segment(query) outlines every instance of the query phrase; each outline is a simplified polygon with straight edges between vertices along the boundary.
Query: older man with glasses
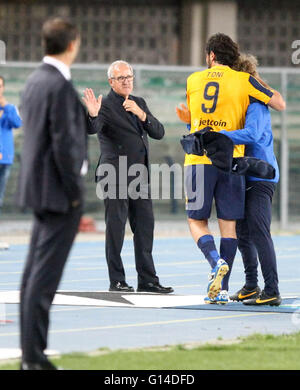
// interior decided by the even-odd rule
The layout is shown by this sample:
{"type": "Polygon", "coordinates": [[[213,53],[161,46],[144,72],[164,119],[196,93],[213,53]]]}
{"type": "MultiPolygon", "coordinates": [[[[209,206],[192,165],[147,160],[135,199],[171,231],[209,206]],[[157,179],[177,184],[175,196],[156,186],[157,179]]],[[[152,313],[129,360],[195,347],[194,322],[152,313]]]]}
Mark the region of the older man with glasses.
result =
{"type": "Polygon", "coordinates": [[[96,181],[101,185],[104,195],[106,234],[106,254],[110,283],[109,291],[124,292],[133,292],[134,288],[127,284],[121,254],[124,239],[126,222],[128,217],[133,236],[136,268],[138,275],[137,292],[168,293],[174,292],[171,287],[163,287],[160,283],[155,268],[152,255],[154,223],[154,219],[150,194],[149,169],[149,153],[148,136],[158,140],[162,139],[164,135],[164,127],[150,112],[144,99],[132,95],[134,74],[131,65],[124,61],[118,60],[110,65],[107,74],[111,89],[108,95],[102,99],[102,94],[97,99],[92,89],[87,88],[84,92],[83,100],[88,110],[89,135],[97,133],[101,149],[101,153],[96,173],[96,181]],[[145,168],[141,177],[136,177],[133,173],[139,167],[145,168]],[[137,178],[139,182],[138,191],[131,191],[137,178]],[[112,184],[106,177],[110,174],[115,180],[112,184]],[[111,189],[106,191],[109,184],[111,189]]]}

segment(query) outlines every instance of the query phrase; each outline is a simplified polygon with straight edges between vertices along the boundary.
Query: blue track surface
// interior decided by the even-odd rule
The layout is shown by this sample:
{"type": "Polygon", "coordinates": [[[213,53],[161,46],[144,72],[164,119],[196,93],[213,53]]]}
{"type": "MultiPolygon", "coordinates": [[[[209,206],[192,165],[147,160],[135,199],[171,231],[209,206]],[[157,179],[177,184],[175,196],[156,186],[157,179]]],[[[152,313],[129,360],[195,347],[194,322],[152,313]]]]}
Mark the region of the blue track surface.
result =
{"type": "MultiPolygon", "coordinates": [[[[281,334],[300,330],[300,313],[294,305],[300,305],[300,266],[299,262],[300,236],[273,236],[277,256],[281,296],[296,297],[283,302],[285,306],[278,308],[256,309],[233,303],[223,307],[214,305],[185,307],[164,309],[120,307],[52,306],[50,331],[48,348],[62,352],[81,351],[88,351],[103,347],[107,347],[112,349],[157,346],[171,344],[202,342],[219,338],[229,339],[258,332],[265,333],[281,334]]],[[[178,238],[166,239],[155,239],[153,251],[157,272],[163,285],[174,287],[176,295],[205,295],[209,266],[190,238],[178,238]]],[[[58,290],[81,291],[106,291],[109,285],[104,250],[104,240],[97,242],[77,242],[73,248],[58,290]]],[[[27,245],[15,245],[8,251],[0,252],[0,291],[18,290],[27,250],[27,245]]],[[[19,338],[18,304],[5,304],[6,319],[14,322],[0,325],[0,348],[19,348],[19,338]]],[[[136,287],[136,274],[134,262],[132,240],[125,240],[123,251],[123,258],[128,283],[136,287]]],[[[230,294],[242,287],[244,280],[243,265],[238,252],[232,273],[230,284],[230,294]]],[[[263,287],[260,273],[260,286],[263,287]]]]}

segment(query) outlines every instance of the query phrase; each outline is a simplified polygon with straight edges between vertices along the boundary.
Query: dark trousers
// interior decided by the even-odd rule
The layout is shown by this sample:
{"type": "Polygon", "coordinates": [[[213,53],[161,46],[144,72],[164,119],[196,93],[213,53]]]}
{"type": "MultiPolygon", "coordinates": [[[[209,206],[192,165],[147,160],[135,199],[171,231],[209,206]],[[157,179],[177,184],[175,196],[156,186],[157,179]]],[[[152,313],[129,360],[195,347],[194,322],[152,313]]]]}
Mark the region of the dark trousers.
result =
{"type": "Polygon", "coordinates": [[[242,255],[246,278],[246,287],[251,288],[257,287],[258,279],[257,268],[258,266],[257,255],[260,263],[265,285],[264,289],[266,293],[272,295],[279,295],[278,284],[278,277],[275,251],[270,231],[272,206],[272,199],[275,188],[275,184],[270,182],[262,181],[253,181],[247,183],[246,190],[245,219],[237,221],[237,227],[238,247],[242,255]]]}
{"type": "Polygon", "coordinates": [[[121,252],[124,240],[126,222],[128,217],[133,236],[136,269],[138,274],[138,284],[149,283],[157,283],[159,280],[156,273],[152,255],[154,223],[154,219],[151,199],[129,199],[111,199],[107,198],[104,200],[105,210],[106,234],[106,256],[110,282],[125,281],[125,273],[121,257],[121,252]]]}
{"type": "Polygon", "coordinates": [[[41,363],[47,359],[43,351],[46,349],[49,323],[49,310],[62,275],[64,266],[76,234],[80,220],[81,214],[81,208],[76,208],[66,214],[47,212],[40,214],[34,214],[34,220],[30,246],[23,274],[21,286],[20,316],[22,360],[29,362],[39,362],[41,363]]]}

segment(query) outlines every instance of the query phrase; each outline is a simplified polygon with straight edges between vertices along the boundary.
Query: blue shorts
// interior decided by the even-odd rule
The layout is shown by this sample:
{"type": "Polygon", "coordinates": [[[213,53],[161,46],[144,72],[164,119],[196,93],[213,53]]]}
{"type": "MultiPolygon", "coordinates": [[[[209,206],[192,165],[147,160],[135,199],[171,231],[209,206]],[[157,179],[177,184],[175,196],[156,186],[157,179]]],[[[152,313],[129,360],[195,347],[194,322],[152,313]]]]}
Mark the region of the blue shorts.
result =
{"type": "Polygon", "coordinates": [[[242,175],[237,175],[224,172],[212,165],[206,164],[185,166],[185,183],[186,205],[187,214],[189,218],[197,220],[204,220],[210,218],[213,199],[215,202],[218,219],[231,220],[241,219],[244,217],[245,195],[245,177],[242,175]]]}

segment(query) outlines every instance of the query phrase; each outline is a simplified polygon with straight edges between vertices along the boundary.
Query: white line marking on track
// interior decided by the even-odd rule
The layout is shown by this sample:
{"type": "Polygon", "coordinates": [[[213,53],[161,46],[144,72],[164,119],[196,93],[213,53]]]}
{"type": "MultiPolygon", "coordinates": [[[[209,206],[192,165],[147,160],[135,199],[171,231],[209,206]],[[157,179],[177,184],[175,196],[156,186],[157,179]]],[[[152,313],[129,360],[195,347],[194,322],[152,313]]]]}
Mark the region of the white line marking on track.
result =
{"type": "MultiPolygon", "coordinates": [[[[129,324],[111,325],[97,327],[77,328],[66,329],[50,330],[49,334],[70,333],[106,330],[113,329],[134,328],[141,327],[154,326],[165,325],[178,324],[198,322],[202,321],[219,320],[236,318],[249,317],[259,316],[278,315],[283,313],[268,312],[270,313],[248,313],[232,315],[222,315],[209,317],[185,319],[181,320],[175,320],[163,321],[140,323],[129,324]]],[[[7,333],[0,334],[0,337],[19,336],[19,332],[13,332],[7,333]]]]}
{"type": "MultiPolygon", "coordinates": [[[[96,310],[102,310],[108,308],[103,306],[101,307],[90,306],[88,307],[81,307],[83,306],[73,307],[67,306],[60,308],[55,308],[55,306],[51,306],[50,311],[54,313],[65,312],[77,311],[96,310]]],[[[14,313],[6,313],[6,317],[15,317],[20,315],[19,311],[14,313]]]]}

